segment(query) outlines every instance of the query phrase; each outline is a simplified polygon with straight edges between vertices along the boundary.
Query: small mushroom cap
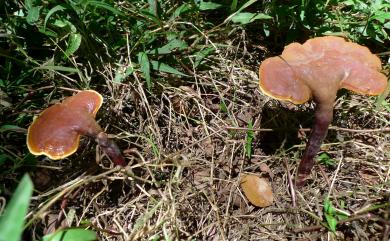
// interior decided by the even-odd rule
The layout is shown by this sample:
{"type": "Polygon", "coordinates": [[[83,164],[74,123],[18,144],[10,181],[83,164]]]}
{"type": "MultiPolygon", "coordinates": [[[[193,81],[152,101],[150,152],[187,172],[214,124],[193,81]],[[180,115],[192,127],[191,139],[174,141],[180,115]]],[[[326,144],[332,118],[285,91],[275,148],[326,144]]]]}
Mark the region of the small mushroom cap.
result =
{"type": "Polygon", "coordinates": [[[54,160],[64,158],[72,154],[77,150],[79,143],[80,135],[97,135],[100,130],[100,128],[94,119],[98,110],[102,106],[103,99],[101,95],[95,91],[91,90],[86,90],[80,92],[73,96],[67,98],[61,103],[51,106],[42,112],[33,122],[28,129],[27,140],[27,146],[31,153],[35,155],[45,155],[54,160]]]}
{"type": "Polygon", "coordinates": [[[331,36],[313,38],[307,41],[303,44],[293,43],[286,46],[281,56],[273,57],[269,58],[262,62],[259,70],[260,82],[260,89],[266,94],[277,99],[290,101],[296,104],[304,103],[313,97],[319,102],[334,101],[338,89],[345,88],[360,94],[373,95],[379,95],[386,89],[387,83],[387,79],[385,75],[380,73],[381,67],[380,59],[375,55],[371,53],[369,49],[356,43],[346,42],[343,38],[331,36]]]}
{"type": "Polygon", "coordinates": [[[250,202],[254,205],[260,207],[265,207],[270,206],[273,202],[273,195],[272,188],[268,181],[266,179],[253,175],[243,175],[241,178],[241,187],[243,190],[245,195],[250,202]]]}

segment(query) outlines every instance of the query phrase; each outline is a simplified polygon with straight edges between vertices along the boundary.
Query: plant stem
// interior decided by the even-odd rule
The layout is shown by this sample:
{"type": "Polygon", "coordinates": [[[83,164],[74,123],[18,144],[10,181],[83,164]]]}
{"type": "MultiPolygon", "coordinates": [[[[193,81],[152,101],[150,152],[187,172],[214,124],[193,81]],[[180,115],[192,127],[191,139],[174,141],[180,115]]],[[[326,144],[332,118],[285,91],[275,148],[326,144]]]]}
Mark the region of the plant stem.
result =
{"type": "Polygon", "coordinates": [[[307,177],[310,173],[312,168],[314,165],[314,157],[316,156],[327,133],[329,125],[332,120],[333,116],[333,103],[317,103],[315,115],[315,122],[310,134],[308,144],[307,142],[306,148],[298,168],[296,184],[299,187],[303,186],[307,177]]]}

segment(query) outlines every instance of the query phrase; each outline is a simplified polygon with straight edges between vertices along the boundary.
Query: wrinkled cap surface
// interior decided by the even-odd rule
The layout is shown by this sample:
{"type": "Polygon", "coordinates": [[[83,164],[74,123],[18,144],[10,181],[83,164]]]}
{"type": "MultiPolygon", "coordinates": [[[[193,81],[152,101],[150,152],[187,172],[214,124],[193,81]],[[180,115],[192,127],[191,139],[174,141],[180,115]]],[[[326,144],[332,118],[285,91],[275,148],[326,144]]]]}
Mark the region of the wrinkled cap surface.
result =
{"type": "Polygon", "coordinates": [[[79,143],[80,135],[85,134],[96,134],[97,129],[100,129],[94,119],[97,112],[101,106],[103,99],[101,95],[95,91],[91,90],[86,90],[80,92],[73,96],[67,98],[61,103],[51,106],[42,112],[33,122],[28,129],[27,140],[27,145],[31,153],[35,155],[45,155],[54,160],[64,158],[72,154],[77,150],[79,143]]]}
{"type": "Polygon", "coordinates": [[[250,202],[254,205],[260,207],[265,207],[270,206],[273,202],[273,195],[272,188],[268,181],[266,179],[253,175],[243,175],[241,178],[241,187],[243,190],[245,195],[250,202]]]}
{"type": "Polygon", "coordinates": [[[353,91],[360,94],[373,95],[381,94],[385,90],[387,83],[387,79],[385,75],[380,73],[381,67],[380,59],[375,55],[371,53],[369,49],[356,43],[346,42],[343,38],[331,36],[313,38],[307,41],[304,44],[294,43],[287,45],[280,56],[272,57],[263,61],[259,69],[260,83],[260,89],[266,94],[277,99],[290,101],[296,104],[304,103],[313,97],[319,102],[334,101],[338,89],[343,88],[353,91]]]}

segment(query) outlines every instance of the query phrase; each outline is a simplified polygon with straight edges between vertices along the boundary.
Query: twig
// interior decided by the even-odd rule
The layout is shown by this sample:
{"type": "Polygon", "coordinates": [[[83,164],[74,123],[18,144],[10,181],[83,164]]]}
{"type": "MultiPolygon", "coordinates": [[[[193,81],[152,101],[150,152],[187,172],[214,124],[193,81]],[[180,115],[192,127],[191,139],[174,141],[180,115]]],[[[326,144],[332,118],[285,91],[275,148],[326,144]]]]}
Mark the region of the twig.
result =
{"type": "MultiPolygon", "coordinates": [[[[353,129],[338,127],[334,126],[330,126],[329,129],[330,130],[340,131],[351,132],[359,133],[376,132],[390,132],[390,128],[367,129],[353,129]]],[[[226,126],[225,129],[228,130],[248,131],[249,130],[248,128],[244,127],[238,127],[230,126],[226,126]]],[[[277,130],[279,129],[262,128],[257,128],[251,129],[250,130],[254,131],[267,132],[279,131],[277,130]]],[[[299,131],[308,132],[312,131],[311,130],[310,128],[300,128],[299,131]]]]}
{"type": "Polygon", "coordinates": [[[296,205],[296,198],[294,186],[292,180],[292,179],[289,168],[287,161],[284,158],[284,163],[286,167],[286,169],[288,180],[289,183],[291,196],[292,200],[292,204],[295,209],[296,205]]]}
{"type": "Polygon", "coordinates": [[[334,177],[329,188],[329,191],[327,195],[327,197],[328,199],[332,191],[337,175],[340,169],[341,164],[343,159],[343,156],[341,157],[336,170],[334,176],[334,177]]]}

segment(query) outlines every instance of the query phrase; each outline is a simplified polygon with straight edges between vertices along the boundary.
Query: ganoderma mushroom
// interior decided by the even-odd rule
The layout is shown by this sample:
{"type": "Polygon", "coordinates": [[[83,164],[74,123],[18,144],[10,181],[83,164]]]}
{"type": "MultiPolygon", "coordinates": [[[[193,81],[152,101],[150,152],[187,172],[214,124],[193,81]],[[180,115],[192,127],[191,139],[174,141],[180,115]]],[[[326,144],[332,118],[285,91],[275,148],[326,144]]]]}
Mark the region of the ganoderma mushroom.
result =
{"type": "Polygon", "coordinates": [[[245,195],[250,202],[254,205],[260,207],[265,207],[270,206],[273,202],[273,195],[272,188],[270,184],[266,179],[258,177],[259,176],[253,175],[248,175],[244,174],[241,178],[240,183],[245,195]]]}
{"type": "Polygon", "coordinates": [[[95,120],[96,114],[103,102],[103,97],[95,91],[91,90],[85,90],[79,92],[75,95],[67,98],[61,103],[51,106],[42,112],[33,122],[28,129],[27,138],[27,145],[30,152],[35,155],[45,155],[54,160],[61,159],[73,154],[78,147],[81,134],[87,136],[94,138],[103,150],[116,165],[125,166],[126,164],[120,150],[114,141],[110,140],[95,120]]]}
{"type": "Polygon", "coordinates": [[[342,37],[327,36],[314,38],[307,41],[304,44],[294,43],[287,45],[280,56],[272,57],[265,60],[261,63],[259,71],[260,81],[260,89],[267,95],[276,99],[289,101],[295,104],[301,104],[306,102],[312,98],[316,104],[315,121],[311,131],[307,145],[297,171],[296,186],[302,186],[309,175],[314,164],[314,158],[320,149],[321,144],[327,133],[328,128],[333,116],[333,106],[339,89],[344,88],[360,94],[369,95],[379,95],[384,91],[387,85],[387,79],[385,75],[381,73],[381,64],[380,60],[376,55],[372,54],[368,48],[355,43],[347,42],[342,37]]]}

